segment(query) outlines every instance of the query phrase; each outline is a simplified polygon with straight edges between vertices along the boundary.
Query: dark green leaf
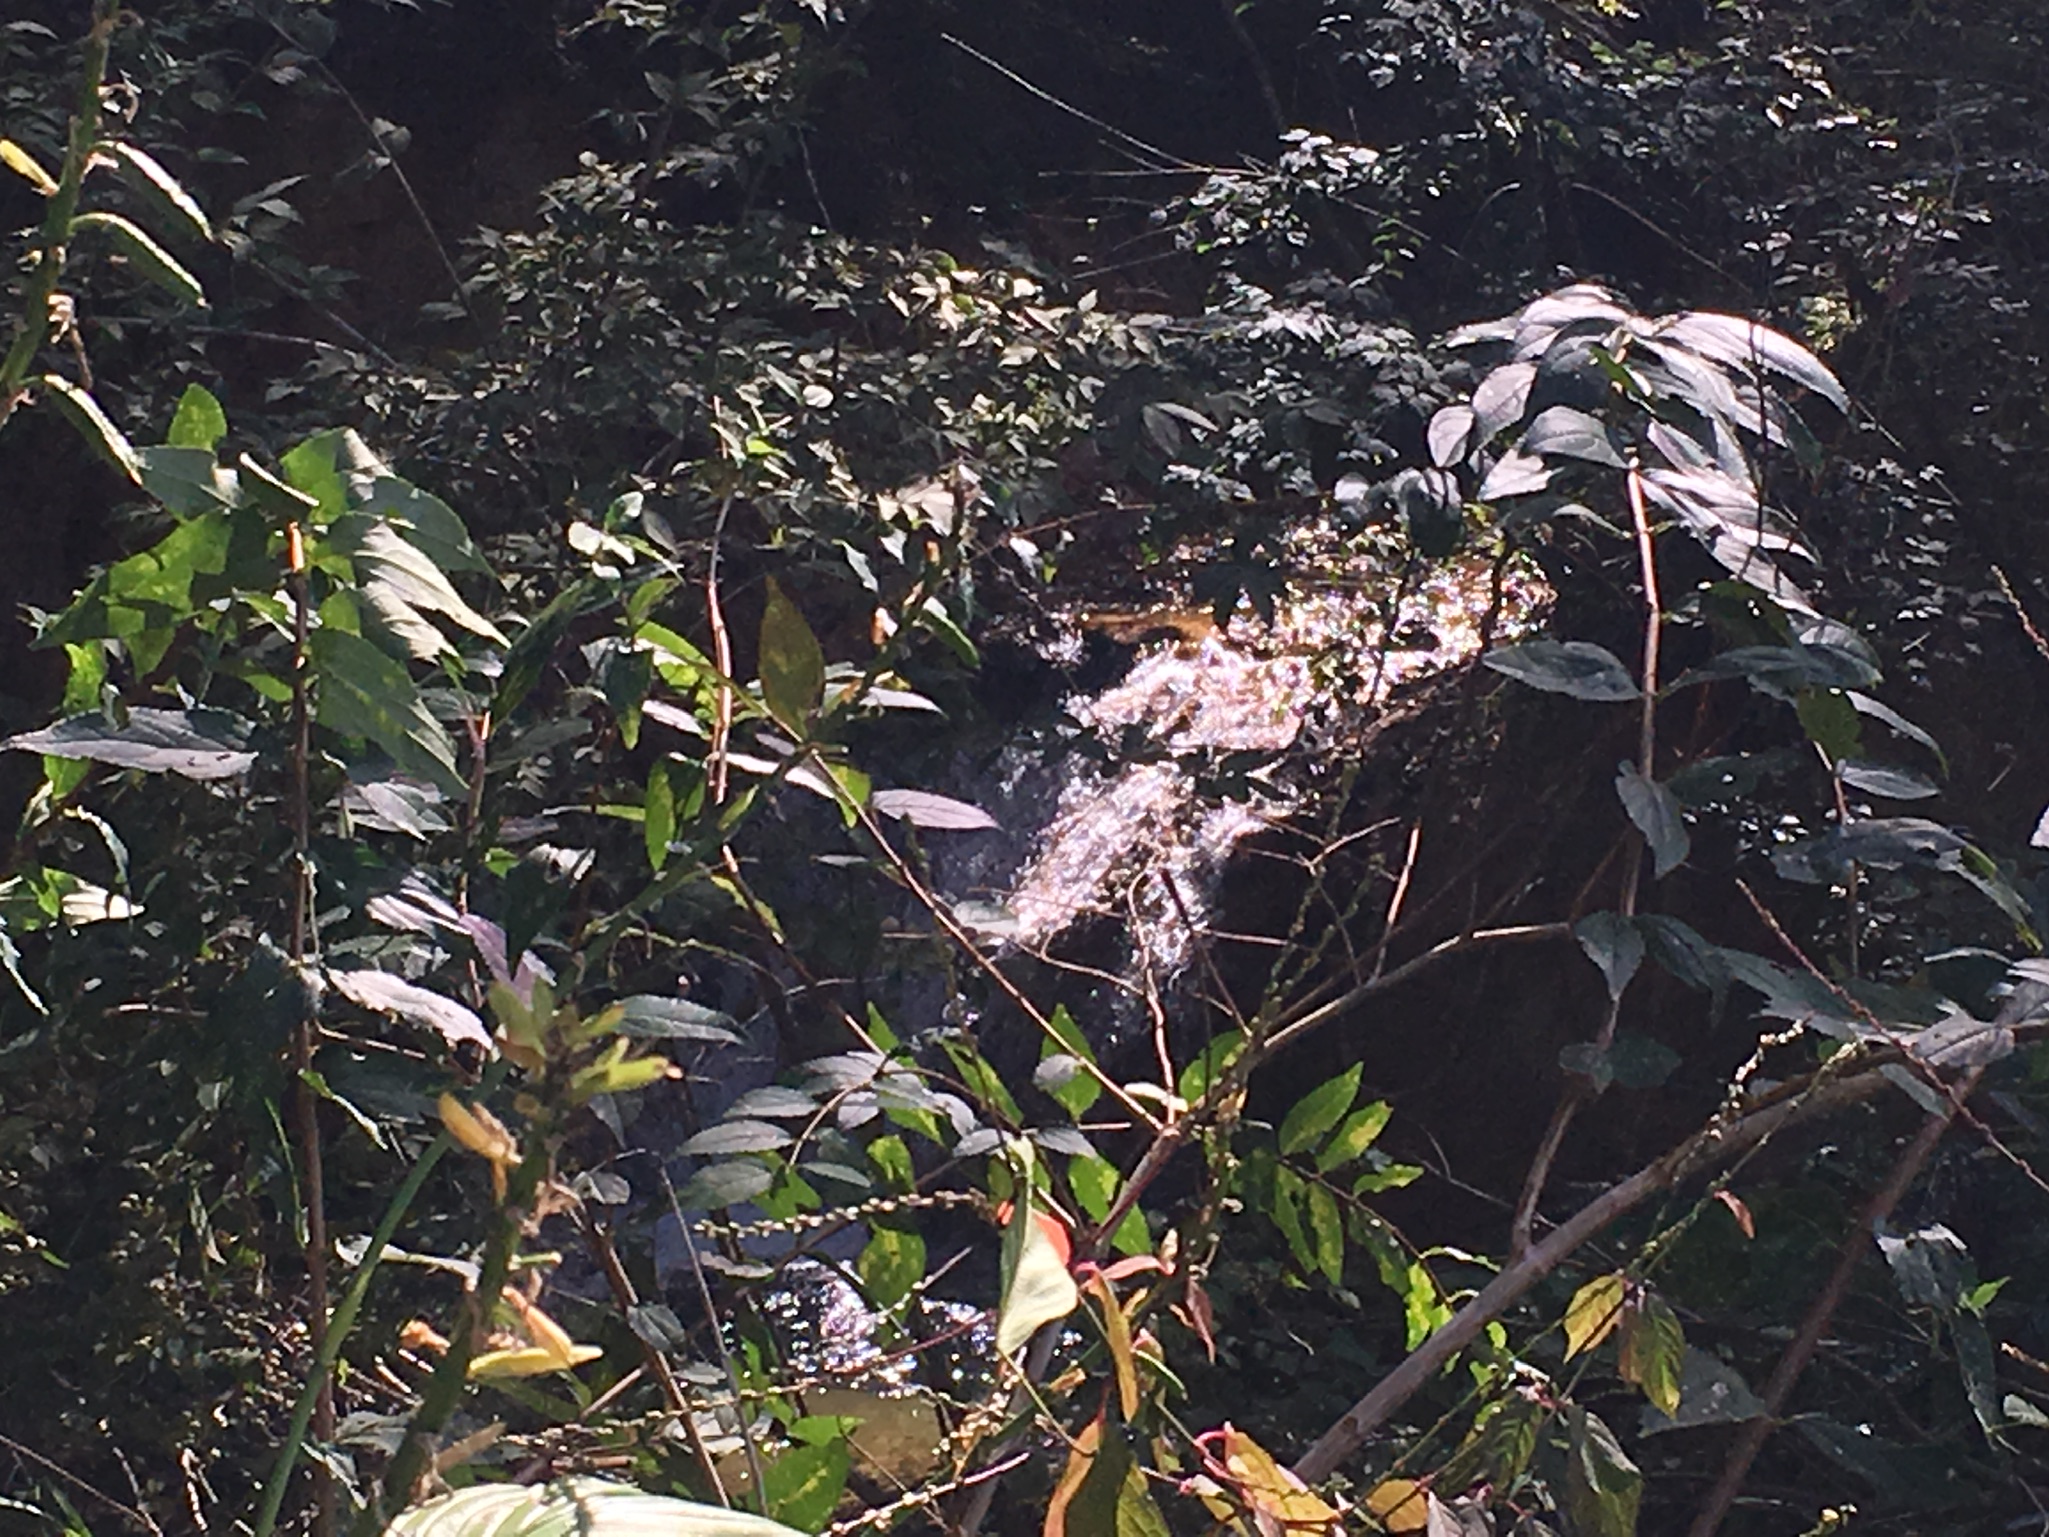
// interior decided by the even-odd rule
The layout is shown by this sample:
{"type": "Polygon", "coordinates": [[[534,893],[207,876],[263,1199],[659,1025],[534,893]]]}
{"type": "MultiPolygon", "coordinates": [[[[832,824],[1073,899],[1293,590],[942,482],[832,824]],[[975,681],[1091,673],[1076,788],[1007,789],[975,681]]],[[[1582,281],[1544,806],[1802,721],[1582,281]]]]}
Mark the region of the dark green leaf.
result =
{"type": "Polygon", "coordinates": [[[1642,1494],[1642,1475],[1602,1420],[1575,1405],[1567,1415],[1569,1453],[1566,1503],[1577,1531],[1588,1537],[1634,1537],[1642,1494]]]}
{"type": "Polygon", "coordinates": [[[1602,972],[1612,1000],[1619,999],[1641,964],[1645,951],[1644,938],[1632,920],[1612,911],[1590,914],[1576,925],[1574,932],[1583,950],[1602,972]]]}
{"type": "Polygon", "coordinates": [[[1542,638],[1488,653],[1481,659],[1487,667],[1531,686],[1585,700],[1611,702],[1640,698],[1638,686],[1622,662],[1605,648],[1589,642],[1559,642],[1542,638]]]}
{"type": "Polygon", "coordinates": [[[68,759],[90,760],[151,772],[171,772],[196,780],[226,779],[246,772],[255,764],[257,754],[248,748],[250,723],[225,712],[210,710],[176,711],[136,707],[118,727],[98,713],[77,715],[50,727],[8,738],[0,747],[68,759]]]}
{"type": "Polygon", "coordinates": [[[1924,799],[1940,794],[1939,787],[1930,779],[1916,771],[1888,765],[1846,759],[1837,762],[1837,771],[1846,785],[1865,793],[1889,799],[1924,799]]]}
{"type": "Polygon", "coordinates": [[[1569,406],[1554,405],[1541,412],[1530,425],[1520,445],[1523,453],[1533,455],[1560,455],[1618,468],[1624,467],[1624,460],[1613,444],[1606,428],[1597,418],[1569,406]]]}
{"type": "Polygon", "coordinates": [[[1690,840],[1679,803],[1667,788],[1643,776],[1634,765],[1625,762],[1619,766],[1616,782],[1617,793],[1632,822],[1643,836],[1652,854],[1655,875],[1661,878],[1684,861],[1690,850],[1690,840]]]}
{"type": "Polygon", "coordinates": [[[621,1032],[630,1036],[653,1039],[682,1039],[734,1045],[740,1039],[730,1015],[688,1000],[636,994],[621,1001],[621,1032]]]}

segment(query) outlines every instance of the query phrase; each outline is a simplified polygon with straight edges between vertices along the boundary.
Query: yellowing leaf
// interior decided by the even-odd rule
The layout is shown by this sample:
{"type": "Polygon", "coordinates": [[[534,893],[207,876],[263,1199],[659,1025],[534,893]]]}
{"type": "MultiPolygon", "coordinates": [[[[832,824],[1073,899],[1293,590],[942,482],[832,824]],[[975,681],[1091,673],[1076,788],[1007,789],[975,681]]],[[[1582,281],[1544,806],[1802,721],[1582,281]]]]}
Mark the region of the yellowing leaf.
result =
{"type": "Polygon", "coordinates": [[[1108,1281],[1099,1274],[1091,1275],[1088,1287],[1102,1314],[1105,1339],[1110,1352],[1117,1382],[1120,1406],[1124,1419],[1128,1422],[1137,1415],[1139,1404],[1139,1387],[1131,1332],[1129,1322],[1108,1281]]]}
{"type": "Polygon", "coordinates": [[[1626,1292],[1625,1277],[1619,1272],[1600,1277],[1585,1284],[1576,1292],[1567,1309],[1564,1321],[1567,1359],[1599,1346],[1618,1325],[1626,1292]]]}
{"type": "Polygon", "coordinates": [[[0,138],[0,162],[28,181],[43,196],[53,196],[58,190],[58,184],[26,150],[10,139],[0,138]]]}
{"type": "Polygon", "coordinates": [[[490,1163],[494,1195],[501,1202],[505,1199],[508,1173],[520,1163],[516,1142],[509,1131],[484,1105],[469,1107],[452,1094],[443,1092],[438,1101],[439,1116],[452,1137],[468,1150],[484,1158],[490,1163]]]}
{"type": "Polygon", "coordinates": [[[1411,1479],[1394,1478],[1383,1481],[1370,1492],[1365,1501],[1366,1508],[1389,1533],[1424,1531],[1429,1527],[1429,1490],[1423,1485],[1411,1479]]]}
{"type": "Polygon", "coordinates": [[[1100,1415],[1076,1434],[1067,1464],[1048,1502],[1042,1528],[1042,1537],[1064,1537],[1066,1511],[1093,1465],[1102,1439],[1103,1421],[1100,1415]]]}
{"type": "Polygon", "coordinates": [[[1226,1468],[1241,1495],[1261,1514],[1287,1528],[1305,1532],[1325,1529],[1339,1524],[1339,1513],[1282,1467],[1250,1436],[1227,1423],[1222,1429],[1226,1468]]]}
{"type": "Polygon", "coordinates": [[[468,1377],[481,1380],[538,1376],[566,1369],[597,1358],[603,1353],[597,1346],[572,1346],[566,1359],[552,1350],[535,1346],[485,1352],[473,1358],[468,1367],[468,1377]]]}

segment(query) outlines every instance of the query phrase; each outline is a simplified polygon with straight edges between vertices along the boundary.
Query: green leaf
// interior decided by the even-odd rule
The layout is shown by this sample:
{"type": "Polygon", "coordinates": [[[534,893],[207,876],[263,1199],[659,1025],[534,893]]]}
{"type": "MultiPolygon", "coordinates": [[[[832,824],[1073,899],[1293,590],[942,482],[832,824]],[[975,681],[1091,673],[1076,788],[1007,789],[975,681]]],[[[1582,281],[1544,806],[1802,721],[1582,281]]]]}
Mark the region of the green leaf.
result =
{"type": "Polygon", "coordinates": [[[763,1471],[765,1505],[774,1518],[809,1534],[825,1528],[844,1491],[851,1468],[851,1455],[843,1438],[824,1445],[800,1445],[782,1453],[763,1471]]]}
{"type": "Polygon", "coordinates": [[[173,513],[185,519],[236,508],[242,499],[237,472],[218,465],[212,448],[164,446],[137,449],[136,456],[142,486],[173,513]]]}
{"type": "Polygon", "coordinates": [[[1272,1195],[1269,1214],[1285,1240],[1294,1259],[1305,1273],[1317,1269],[1317,1258],[1308,1229],[1304,1226],[1302,1209],[1309,1183],[1291,1168],[1281,1164],[1274,1169],[1272,1195]]]}
{"type": "Polygon", "coordinates": [[[1377,1101],[1349,1114],[1316,1158],[1316,1166],[1319,1173],[1326,1173],[1358,1158],[1369,1150],[1391,1118],[1391,1107],[1387,1101],[1377,1101]]]}
{"type": "Polygon", "coordinates": [[[181,395],[166,438],[167,446],[214,450],[229,429],[225,413],[215,396],[199,384],[191,384],[181,395]]]}
{"type": "Polygon", "coordinates": [[[1413,1350],[1450,1320],[1452,1312],[1427,1266],[1420,1259],[1409,1262],[1402,1276],[1401,1294],[1403,1298],[1407,1349],[1413,1350]]]}
{"type": "Polygon", "coordinates": [[[207,307],[206,295],[198,279],[150,235],[125,217],[107,212],[88,212],[76,216],[74,227],[104,231],[120,254],[142,275],[184,303],[199,308],[207,307]]]}
{"type": "Polygon", "coordinates": [[[874,1226],[856,1264],[869,1304],[880,1311],[888,1311],[904,1300],[924,1277],[927,1255],[924,1239],[914,1231],[879,1225],[874,1226]]]}
{"type": "Polygon", "coordinates": [[[1800,691],[1796,700],[1796,714],[1809,739],[1833,762],[1858,757],[1862,751],[1859,712],[1853,702],[1855,696],[1840,689],[1807,688],[1800,691]]]}
{"type": "Polygon", "coordinates": [[[1623,1313],[1619,1351],[1619,1369],[1622,1379],[1641,1388],[1647,1400],[1667,1417],[1678,1413],[1685,1348],[1683,1329],[1671,1307],[1656,1293],[1646,1293],[1623,1313]]]}
{"type": "Polygon", "coordinates": [[[650,770],[645,793],[643,830],[645,849],[652,868],[659,874],[667,862],[676,827],[675,801],[667,760],[657,760],[650,770]]]}
{"type": "Polygon", "coordinates": [[[1218,1034],[1209,1041],[1201,1053],[1182,1070],[1176,1088],[1180,1098],[1192,1105],[1201,1099],[1245,1047],[1245,1039],[1241,1031],[1229,1030],[1218,1034]]]}
{"type": "Polygon", "coordinates": [[[456,746],[446,729],[428,711],[405,668],[366,640],[324,626],[310,636],[309,655],[316,681],[317,717],[321,725],[344,735],[360,737],[383,749],[400,768],[419,775],[452,796],[466,796],[467,786],[456,765],[456,746]]]}
{"type": "Polygon", "coordinates": [[[1101,1082],[1081,1065],[1095,1062],[1095,1055],[1088,1041],[1063,1004],[1056,1006],[1048,1021],[1052,1038],[1042,1038],[1039,1069],[1034,1081],[1078,1121],[1095,1103],[1103,1091],[1101,1082]]]}
{"type": "Polygon", "coordinates": [[[1539,639],[1489,652],[1481,660],[1486,667],[1539,689],[1590,701],[1613,702],[1640,698],[1639,687],[1623,663],[1612,652],[1590,642],[1559,642],[1548,639],[1539,639]]]}
{"type": "Polygon", "coordinates": [[[99,452],[139,486],[141,482],[140,466],[135,449],[108,417],[91,394],[57,374],[46,374],[40,381],[50,401],[95,450],[99,452]]]}
{"type": "Polygon", "coordinates": [[[0,748],[36,752],[50,757],[96,761],[152,773],[170,772],[201,781],[234,777],[249,771],[258,756],[247,747],[251,732],[249,723],[225,712],[212,710],[176,711],[136,707],[123,724],[116,725],[97,712],[77,715],[50,727],[5,739],[0,748]]]}
{"type": "Polygon", "coordinates": [[[433,1499],[399,1515],[386,1530],[385,1537],[573,1537],[643,1537],[654,1531],[677,1537],[797,1537],[792,1528],[762,1516],[645,1493],[631,1487],[585,1476],[576,1476],[532,1486],[509,1483],[482,1484],[433,1499]]]}
{"type": "Polygon", "coordinates": [[[767,600],[760,631],[759,654],[760,679],[765,705],[778,722],[801,738],[808,735],[808,723],[823,699],[825,672],[824,656],[814,633],[772,577],[767,581],[767,600]]]}
{"type": "Polygon", "coordinates": [[[342,515],[348,508],[347,487],[337,466],[337,454],[341,437],[339,432],[330,431],[317,434],[287,451],[278,461],[287,482],[296,490],[314,499],[318,506],[317,522],[324,524],[342,515]]]}
{"type": "Polygon", "coordinates": [[[1345,1243],[1343,1218],[1336,1197],[1330,1189],[1319,1181],[1307,1186],[1307,1219],[1317,1265],[1332,1286],[1342,1286],[1345,1243]]]}
{"type": "Polygon", "coordinates": [[[349,555],[357,570],[363,607],[377,625],[400,642],[415,659],[434,660],[452,648],[428,615],[435,615],[500,647],[510,644],[500,631],[464,601],[432,559],[383,520],[355,513],[338,521],[333,529],[335,546],[349,555]]]}
{"type": "Polygon", "coordinates": [[[1280,1151],[1286,1156],[1302,1152],[1316,1143],[1342,1119],[1356,1098],[1363,1071],[1363,1064],[1354,1064],[1351,1068],[1324,1083],[1297,1102],[1283,1120],[1278,1133],[1280,1151]]]}
{"type": "Polygon", "coordinates": [[[492,703],[493,718],[500,723],[508,721],[530,691],[535,687],[558,646],[567,638],[574,623],[599,594],[599,584],[586,580],[577,582],[558,594],[513,642],[506,655],[492,703]]]}
{"type": "Polygon", "coordinates": [[[1169,1537],[1170,1528],[1152,1495],[1144,1473],[1117,1428],[1105,1421],[1085,1474],[1066,1505],[1062,1529],[1063,1537],[1169,1537]]]}
{"type": "Polygon", "coordinates": [[[1576,1531],[1588,1537],[1634,1537],[1642,1491],[1642,1476],[1603,1421],[1574,1405],[1568,1413],[1568,1461],[1567,1504],[1576,1531]]]}
{"type": "Polygon", "coordinates": [[[1635,765],[1626,762],[1619,765],[1615,788],[1627,814],[1644,838],[1652,854],[1655,875],[1661,878],[1686,860],[1690,850],[1690,840],[1679,803],[1666,787],[1642,775],[1635,765]]]}

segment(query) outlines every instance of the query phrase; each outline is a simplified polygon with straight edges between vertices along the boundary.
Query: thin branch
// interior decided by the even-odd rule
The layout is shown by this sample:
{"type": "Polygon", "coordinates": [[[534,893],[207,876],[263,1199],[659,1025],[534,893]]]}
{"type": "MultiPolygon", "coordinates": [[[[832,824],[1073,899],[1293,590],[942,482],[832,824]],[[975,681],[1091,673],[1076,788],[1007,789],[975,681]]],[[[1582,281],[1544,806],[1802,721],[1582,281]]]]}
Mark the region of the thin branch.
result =
{"type": "Polygon", "coordinates": [[[1827,1074],[1734,1121],[1714,1120],[1653,1163],[1604,1192],[1512,1263],[1335,1422],[1294,1466],[1295,1475],[1311,1486],[1329,1477],[1395,1412],[1539,1281],[1609,1225],[1647,1199],[1793,1125],[1874,1095],[1890,1082],[1876,1069],[1849,1074],[1827,1074]]]}

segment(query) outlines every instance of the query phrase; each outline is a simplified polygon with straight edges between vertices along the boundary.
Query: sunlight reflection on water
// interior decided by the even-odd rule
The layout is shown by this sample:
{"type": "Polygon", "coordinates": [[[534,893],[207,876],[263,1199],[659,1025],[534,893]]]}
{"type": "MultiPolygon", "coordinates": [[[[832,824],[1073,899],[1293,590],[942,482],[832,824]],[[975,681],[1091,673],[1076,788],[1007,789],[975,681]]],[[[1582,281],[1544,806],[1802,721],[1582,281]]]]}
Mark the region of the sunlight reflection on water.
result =
{"type": "Polygon", "coordinates": [[[1204,754],[1280,754],[1293,746],[1316,713],[1334,707],[1374,713],[1401,687],[1469,663],[1478,653],[1491,606],[1497,643],[1525,630],[1550,596],[1540,577],[1517,567],[1504,573],[1497,599],[1493,561],[1478,555],[1446,559],[1389,600],[1386,581],[1335,581],[1301,591],[1280,603],[1271,627],[1244,617],[1196,642],[1161,642],[1140,658],[1121,682],[1094,696],[1070,700],[1067,713],[1082,727],[1111,742],[1138,732],[1158,755],[1106,769],[1078,762],[1061,791],[1055,813],[1013,882],[1004,904],[1016,925],[1012,942],[1026,949],[1043,947],[1088,913],[1120,916],[1129,930],[1135,972],[1158,979],[1170,977],[1190,961],[1220,872],[1239,841],[1294,809],[1293,792],[1263,770],[1247,776],[1244,799],[1205,796],[1192,760],[1204,754]]]}

